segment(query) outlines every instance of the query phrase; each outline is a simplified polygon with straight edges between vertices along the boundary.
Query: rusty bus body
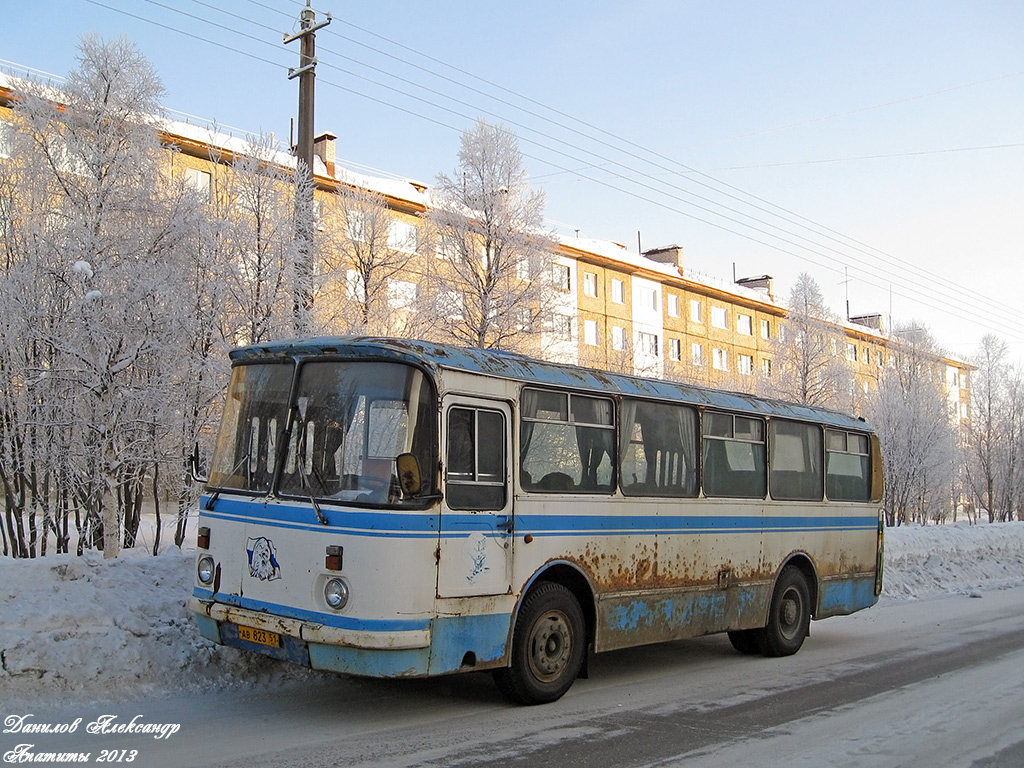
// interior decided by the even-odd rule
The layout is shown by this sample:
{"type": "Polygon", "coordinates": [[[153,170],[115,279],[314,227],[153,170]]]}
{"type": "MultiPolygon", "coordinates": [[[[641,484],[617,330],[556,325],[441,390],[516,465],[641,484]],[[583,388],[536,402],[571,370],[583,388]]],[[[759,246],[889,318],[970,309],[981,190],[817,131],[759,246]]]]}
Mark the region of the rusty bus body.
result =
{"type": "Polygon", "coordinates": [[[190,603],[202,634],[213,641],[320,669],[378,677],[422,676],[491,669],[506,696],[528,704],[558,699],[584,669],[588,653],[725,631],[740,652],[778,656],[796,652],[808,633],[808,622],[873,606],[881,589],[881,461],[878,440],[863,421],[834,412],[674,383],[539,361],[513,354],[400,340],[338,337],[265,344],[232,351],[233,377],[207,489],[201,501],[196,581],[190,603]]]}

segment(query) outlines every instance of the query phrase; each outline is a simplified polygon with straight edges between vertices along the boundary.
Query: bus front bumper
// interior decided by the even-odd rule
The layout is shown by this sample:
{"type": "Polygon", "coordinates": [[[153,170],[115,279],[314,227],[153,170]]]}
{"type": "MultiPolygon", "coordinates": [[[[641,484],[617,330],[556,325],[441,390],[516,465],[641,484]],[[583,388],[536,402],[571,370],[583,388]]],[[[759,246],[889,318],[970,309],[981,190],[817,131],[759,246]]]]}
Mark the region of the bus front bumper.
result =
{"type": "Polygon", "coordinates": [[[197,615],[201,634],[216,643],[226,644],[219,627],[224,623],[261,630],[310,643],[370,650],[400,650],[429,648],[431,640],[429,627],[421,629],[382,631],[344,629],[326,626],[312,622],[272,615],[248,609],[194,597],[189,598],[188,609],[197,615]]]}

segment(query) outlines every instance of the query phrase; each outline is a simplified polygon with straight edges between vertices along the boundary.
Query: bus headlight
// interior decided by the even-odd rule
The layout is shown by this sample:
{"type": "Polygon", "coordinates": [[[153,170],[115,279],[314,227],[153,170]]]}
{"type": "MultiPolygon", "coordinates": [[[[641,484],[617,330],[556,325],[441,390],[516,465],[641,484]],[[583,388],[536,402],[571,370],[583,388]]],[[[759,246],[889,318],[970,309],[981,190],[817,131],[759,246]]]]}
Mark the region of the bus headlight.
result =
{"type": "Polygon", "coordinates": [[[324,589],[324,594],[326,602],[332,609],[339,610],[345,607],[348,601],[350,592],[347,584],[339,578],[332,578],[326,582],[324,589]]]}
{"type": "Polygon", "coordinates": [[[197,574],[200,581],[204,584],[209,584],[213,582],[215,571],[215,563],[211,556],[205,555],[198,560],[197,567],[197,574]]]}

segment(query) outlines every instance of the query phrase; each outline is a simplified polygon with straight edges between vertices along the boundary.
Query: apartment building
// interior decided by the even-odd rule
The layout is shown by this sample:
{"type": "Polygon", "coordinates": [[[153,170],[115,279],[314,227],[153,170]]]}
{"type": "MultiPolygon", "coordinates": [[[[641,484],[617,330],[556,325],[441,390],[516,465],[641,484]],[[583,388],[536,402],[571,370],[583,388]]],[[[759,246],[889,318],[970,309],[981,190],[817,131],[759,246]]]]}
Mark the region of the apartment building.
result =
{"type": "MultiPolygon", "coordinates": [[[[759,381],[773,377],[779,346],[786,343],[787,309],[776,298],[771,276],[761,275],[730,282],[687,270],[683,250],[676,244],[636,254],[618,243],[576,237],[559,238],[552,259],[555,302],[532,351],[554,360],[752,392],[759,381]]],[[[368,189],[382,195],[391,218],[388,243],[422,259],[437,257],[422,251],[420,233],[430,201],[429,186],[415,181],[368,176],[337,164],[334,135],[326,132],[315,139],[315,196],[320,228],[353,226],[351,212],[339,211],[339,190],[368,189]]],[[[171,179],[182,179],[212,201],[224,190],[235,160],[252,149],[251,142],[200,126],[171,121],[161,124],[160,139],[167,152],[167,173],[171,179]]],[[[901,339],[885,330],[881,315],[866,315],[833,325],[832,353],[849,364],[857,390],[851,399],[871,392],[901,339]]],[[[935,370],[945,380],[950,412],[963,420],[969,417],[970,364],[945,356],[934,360],[935,370]]],[[[11,108],[17,81],[0,73],[0,159],[10,152],[11,108]]],[[[409,304],[402,299],[417,291],[414,274],[396,278],[388,289],[397,313],[409,304]]],[[[272,161],[282,169],[294,169],[295,161],[290,154],[274,150],[272,161]]]]}

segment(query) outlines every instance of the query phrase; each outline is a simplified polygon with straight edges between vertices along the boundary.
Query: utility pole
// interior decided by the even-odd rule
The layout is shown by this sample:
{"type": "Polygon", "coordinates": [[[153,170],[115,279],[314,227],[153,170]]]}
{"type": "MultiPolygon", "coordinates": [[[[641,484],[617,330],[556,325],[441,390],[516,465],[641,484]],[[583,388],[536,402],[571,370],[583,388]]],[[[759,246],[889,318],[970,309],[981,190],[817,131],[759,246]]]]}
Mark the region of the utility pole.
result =
{"type": "Polygon", "coordinates": [[[289,69],[288,79],[299,78],[298,124],[298,141],[294,150],[296,158],[296,189],[294,227],[294,236],[296,248],[295,287],[293,301],[293,314],[295,335],[301,335],[308,331],[308,314],[312,308],[312,277],[314,189],[313,165],[315,69],[317,62],[315,55],[315,32],[329,24],[333,18],[329,12],[324,20],[317,24],[315,11],[310,7],[310,0],[306,0],[306,6],[300,13],[300,32],[284,36],[284,44],[300,39],[300,67],[289,69]]]}

